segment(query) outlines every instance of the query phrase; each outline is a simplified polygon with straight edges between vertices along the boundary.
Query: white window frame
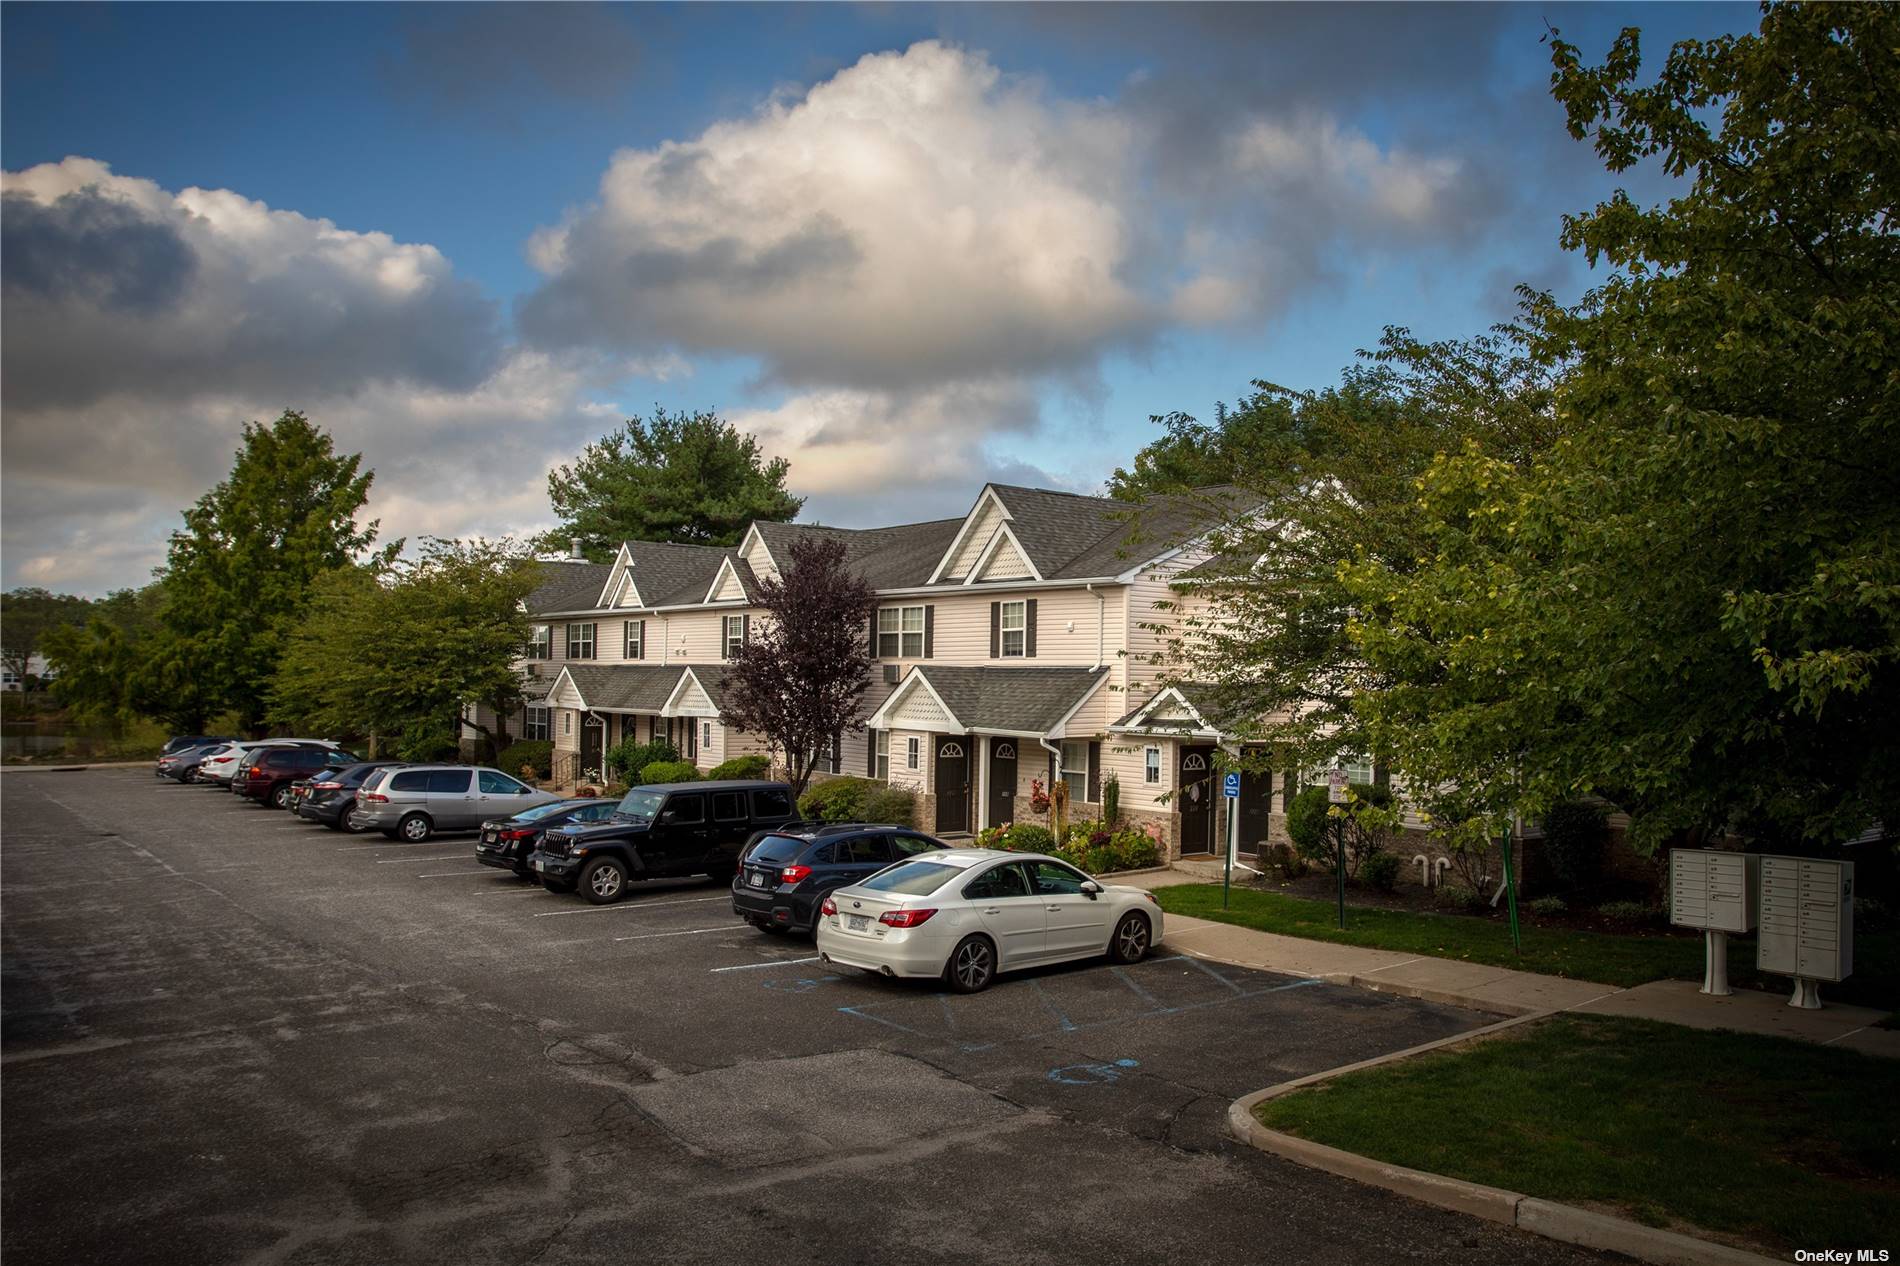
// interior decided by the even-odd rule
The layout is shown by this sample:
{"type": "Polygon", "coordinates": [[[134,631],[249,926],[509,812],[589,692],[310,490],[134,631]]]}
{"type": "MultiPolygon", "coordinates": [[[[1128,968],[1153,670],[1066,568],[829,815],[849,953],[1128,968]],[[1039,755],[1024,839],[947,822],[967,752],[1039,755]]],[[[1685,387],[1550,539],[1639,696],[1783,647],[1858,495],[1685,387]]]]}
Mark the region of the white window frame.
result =
{"type": "Polygon", "coordinates": [[[713,742],[712,721],[701,721],[701,737],[700,750],[704,751],[710,748],[713,742]]]}
{"type": "Polygon", "coordinates": [[[880,607],[878,613],[877,659],[920,659],[924,657],[926,616],[924,604],[880,607]]]}
{"type": "Polygon", "coordinates": [[[1080,740],[1063,740],[1060,745],[1061,753],[1058,775],[1069,787],[1070,800],[1071,804],[1086,802],[1089,742],[1080,740]],[[1079,765],[1070,765],[1072,756],[1079,761],[1079,765]]]}
{"type": "Polygon", "coordinates": [[[722,630],[723,634],[724,659],[731,660],[739,647],[744,644],[745,619],[744,615],[728,615],[723,618],[722,630]]]}
{"type": "Polygon", "coordinates": [[[531,626],[531,637],[526,656],[531,659],[542,660],[552,660],[551,624],[536,624],[531,626]]]}
{"type": "Polygon", "coordinates": [[[875,778],[884,781],[888,781],[890,773],[890,732],[886,730],[879,730],[875,732],[875,778]]]}
{"type": "Polygon", "coordinates": [[[1369,758],[1347,754],[1343,754],[1337,757],[1337,767],[1346,772],[1348,784],[1369,784],[1373,782],[1374,774],[1373,765],[1369,758]]]}
{"type": "Polygon", "coordinates": [[[525,741],[547,741],[551,739],[551,729],[549,709],[542,706],[529,705],[524,708],[523,729],[523,737],[525,741]]]}
{"type": "Polygon", "coordinates": [[[920,741],[915,735],[907,738],[906,748],[907,752],[907,769],[913,771],[920,770],[920,741]]]}
{"type": "Polygon", "coordinates": [[[1026,599],[1001,602],[1000,617],[999,656],[1003,658],[1026,658],[1027,619],[1026,612],[1027,606],[1026,599]],[[1015,621],[1012,626],[1012,615],[1015,621]],[[1014,639],[1012,650],[1012,634],[1014,639]]]}
{"type": "Polygon", "coordinates": [[[1144,750],[1144,783],[1148,785],[1158,785],[1161,781],[1161,773],[1162,767],[1161,750],[1160,746],[1147,746],[1144,750]]]}
{"type": "Polygon", "coordinates": [[[592,622],[570,623],[565,626],[566,638],[566,658],[589,660],[596,658],[597,648],[597,624],[592,622]],[[585,647],[584,653],[576,647],[585,647]],[[585,632],[577,634],[577,629],[585,632]]]}
{"type": "Polygon", "coordinates": [[[644,659],[644,620],[629,620],[623,622],[623,658],[629,660],[644,659]]]}
{"type": "Polygon", "coordinates": [[[572,727],[573,713],[570,711],[563,711],[562,716],[562,733],[564,737],[572,736],[572,727]]]}

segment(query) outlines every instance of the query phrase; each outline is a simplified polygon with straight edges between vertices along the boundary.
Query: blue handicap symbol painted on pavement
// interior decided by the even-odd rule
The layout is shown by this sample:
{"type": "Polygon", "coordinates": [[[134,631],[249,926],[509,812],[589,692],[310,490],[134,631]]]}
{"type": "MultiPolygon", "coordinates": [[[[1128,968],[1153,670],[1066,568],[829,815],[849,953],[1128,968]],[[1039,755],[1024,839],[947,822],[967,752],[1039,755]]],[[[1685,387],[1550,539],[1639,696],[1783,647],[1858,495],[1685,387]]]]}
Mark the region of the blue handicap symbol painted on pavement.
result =
{"type": "Polygon", "coordinates": [[[1074,1085],[1090,1085],[1111,1084],[1117,1081],[1123,1070],[1139,1067],[1139,1060],[1125,1058],[1106,1064],[1096,1063],[1065,1066],[1052,1069],[1047,1075],[1048,1080],[1059,1084],[1074,1085]]]}
{"type": "Polygon", "coordinates": [[[796,993],[808,992],[823,983],[841,979],[836,975],[825,975],[820,977],[781,981],[762,981],[764,988],[796,993]]]}

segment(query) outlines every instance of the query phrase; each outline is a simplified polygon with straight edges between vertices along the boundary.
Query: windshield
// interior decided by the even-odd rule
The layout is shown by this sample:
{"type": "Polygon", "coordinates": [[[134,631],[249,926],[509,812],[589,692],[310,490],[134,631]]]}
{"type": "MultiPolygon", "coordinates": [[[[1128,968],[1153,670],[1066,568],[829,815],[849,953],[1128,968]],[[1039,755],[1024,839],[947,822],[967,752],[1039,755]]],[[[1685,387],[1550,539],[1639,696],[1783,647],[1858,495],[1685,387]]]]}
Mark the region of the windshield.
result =
{"type": "Polygon", "coordinates": [[[639,789],[635,789],[628,792],[621,801],[615,813],[615,818],[628,818],[644,821],[651,821],[665,797],[665,793],[639,789]]]}
{"type": "Polygon", "coordinates": [[[524,810],[514,815],[515,820],[536,820],[560,813],[589,803],[585,801],[557,800],[524,810]]]}
{"type": "Polygon", "coordinates": [[[966,870],[966,866],[935,861],[918,860],[896,864],[857,885],[865,889],[909,895],[925,895],[936,891],[966,870]]]}

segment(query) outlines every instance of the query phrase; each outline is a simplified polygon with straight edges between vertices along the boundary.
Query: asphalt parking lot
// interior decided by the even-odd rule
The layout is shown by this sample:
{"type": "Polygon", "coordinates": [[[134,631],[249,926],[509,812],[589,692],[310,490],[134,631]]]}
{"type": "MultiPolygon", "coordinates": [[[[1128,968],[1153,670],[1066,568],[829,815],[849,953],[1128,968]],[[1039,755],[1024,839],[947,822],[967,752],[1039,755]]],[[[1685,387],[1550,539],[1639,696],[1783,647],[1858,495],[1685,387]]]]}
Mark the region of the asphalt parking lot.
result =
{"type": "Polygon", "coordinates": [[[1129,969],[1090,962],[1004,978],[986,994],[955,998],[928,985],[825,970],[808,939],[763,936],[734,919],[722,886],[656,882],[611,908],[548,893],[474,862],[472,836],[408,845],[334,833],[216,791],[116,771],[8,773],[0,782],[1,1092],[1,1252],[13,1263],[403,1262],[811,1261],[1090,1262],[1582,1262],[1601,1258],[1338,1180],[1235,1146],[1220,1130],[1227,1103],[1260,1086],[1480,1025],[1491,1016],[1157,953],[1129,969]]]}

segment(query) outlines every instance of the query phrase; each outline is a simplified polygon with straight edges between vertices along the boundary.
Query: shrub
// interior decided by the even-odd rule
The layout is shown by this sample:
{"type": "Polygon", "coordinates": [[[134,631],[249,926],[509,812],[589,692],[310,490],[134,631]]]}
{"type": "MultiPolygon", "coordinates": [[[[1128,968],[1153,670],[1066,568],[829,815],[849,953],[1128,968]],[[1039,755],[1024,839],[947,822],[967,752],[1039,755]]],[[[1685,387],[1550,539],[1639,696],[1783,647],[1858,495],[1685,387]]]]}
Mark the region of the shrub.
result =
{"type": "Polygon", "coordinates": [[[1396,854],[1377,852],[1366,857],[1361,867],[1360,877],[1372,888],[1384,892],[1391,892],[1395,890],[1402,863],[1396,854]]]}
{"type": "Polygon", "coordinates": [[[1120,818],[1119,795],[1119,780],[1117,775],[1112,773],[1102,780],[1102,793],[1103,821],[1112,828],[1119,824],[1120,818]]]}
{"type": "Polygon", "coordinates": [[[871,792],[882,785],[869,778],[848,776],[829,778],[811,785],[798,800],[798,811],[804,819],[829,823],[864,821],[866,801],[871,792]]]}
{"type": "Polygon", "coordinates": [[[1438,887],[1435,899],[1439,905],[1449,909],[1464,911],[1476,911],[1485,907],[1485,897],[1478,891],[1461,883],[1444,883],[1438,887]]]}
{"type": "Polygon", "coordinates": [[[1568,913],[1569,907],[1568,903],[1564,898],[1556,896],[1544,896],[1532,900],[1527,904],[1530,912],[1540,917],[1559,917],[1568,913]]]}
{"type": "Polygon", "coordinates": [[[1543,850],[1555,880],[1562,889],[1573,892],[1594,884],[1602,873],[1607,812],[1599,805],[1578,801],[1566,801],[1553,806],[1543,817],[1544,838],[1543,850]]]}
{"type": "Polygon", "coordinates": [[[662,761],[650,762],[639,771],[640,784],[646,785],[697,781],[701,777],[697,767],[688,761],[662,761]]]}
{"type": "Polygon", "coordinates": [[[1046,828],[1032,824],[1015,824],[1009,828],[998,847],[1013,851],[1049,853],[1053,851],[1056,842],[1053,833],[1046,828]]]}
{"type": "Polygon", "coordinates": [[[750,780],[764,777],[771,766],[768,756],[754,754],[735,757],[714,767],[706,776],[708,780],[750,780]]]}
{"type": "Polygon", "coordinates": [[[1618,926],[1633,927],[1641,926],[1650,922],[1656,917],[1656,910],[1640,901],[1615,901],[1605,903],[1597,908],[1599,915],[1609,922],[1618,926]]]}
{"type": "Polygon", "coordinates": [[[615,782],[606,786],[602,792],[602,797],[617,799],[623,798],[629,789],[625,783],[615,782]]]}
{"type": "Polygon", "coordinates": [[[1351,785],[1352,802],[1339,807],[1343,812],[1333,815],[1329,788],[1322,786],[1307,787],[1296,795],[1287,813],[1287,832],[1295,847],[1308,862],[1329,871],[1337,867],[1339,839],[1343,836],[1347,876],[1356,878],[1365,861],[1381,852],[1393,816],[1394,796],[1387,786],[1358,783],[1351,785]]]}
{"type": "Polygon", "coordinates": [[[915,826],[916,804],[915,792],[908,788],[878,785],[866,795],[863,804],[864,819],[871,823],[904,826],[915,826]]]}
{"type": "Polygon", "coordinates": [[[1304,856],[1290,844],[1280,843],[1271,846],[1268,853],[1269,864],[1279,869],[1285,879],[1294,880],[1304,877],[1310,870],[1309,864],[1304,856]]]}
{"type": "Polygon", "coordinates": [[[678,762],[681,755],[674,745],[664,740],[657,740],[643,743],[627,739],[607,750],[604,759],[607,768],[623,778],[630,779],[641,774],[647,766],[657,762],[678,762]]]}
{"type": "Polygon", "coordinates": [[[510,745],[497,756],[496,767],[506,772],[516,772],[525,767],[531,767],[536,778],[547,778],[551,776],[552,744],[547,741],[521,741],[510,745]]]}
{"type": "Polygon", "coordinates": [[[1289,838],[1302,857],[1330,870],[1334,863],[1334,846],[1329,815],[1329,792],[1325,786],[1303,788],[1294,798],[1286,813],[1286,827],[1289,838]]]}

